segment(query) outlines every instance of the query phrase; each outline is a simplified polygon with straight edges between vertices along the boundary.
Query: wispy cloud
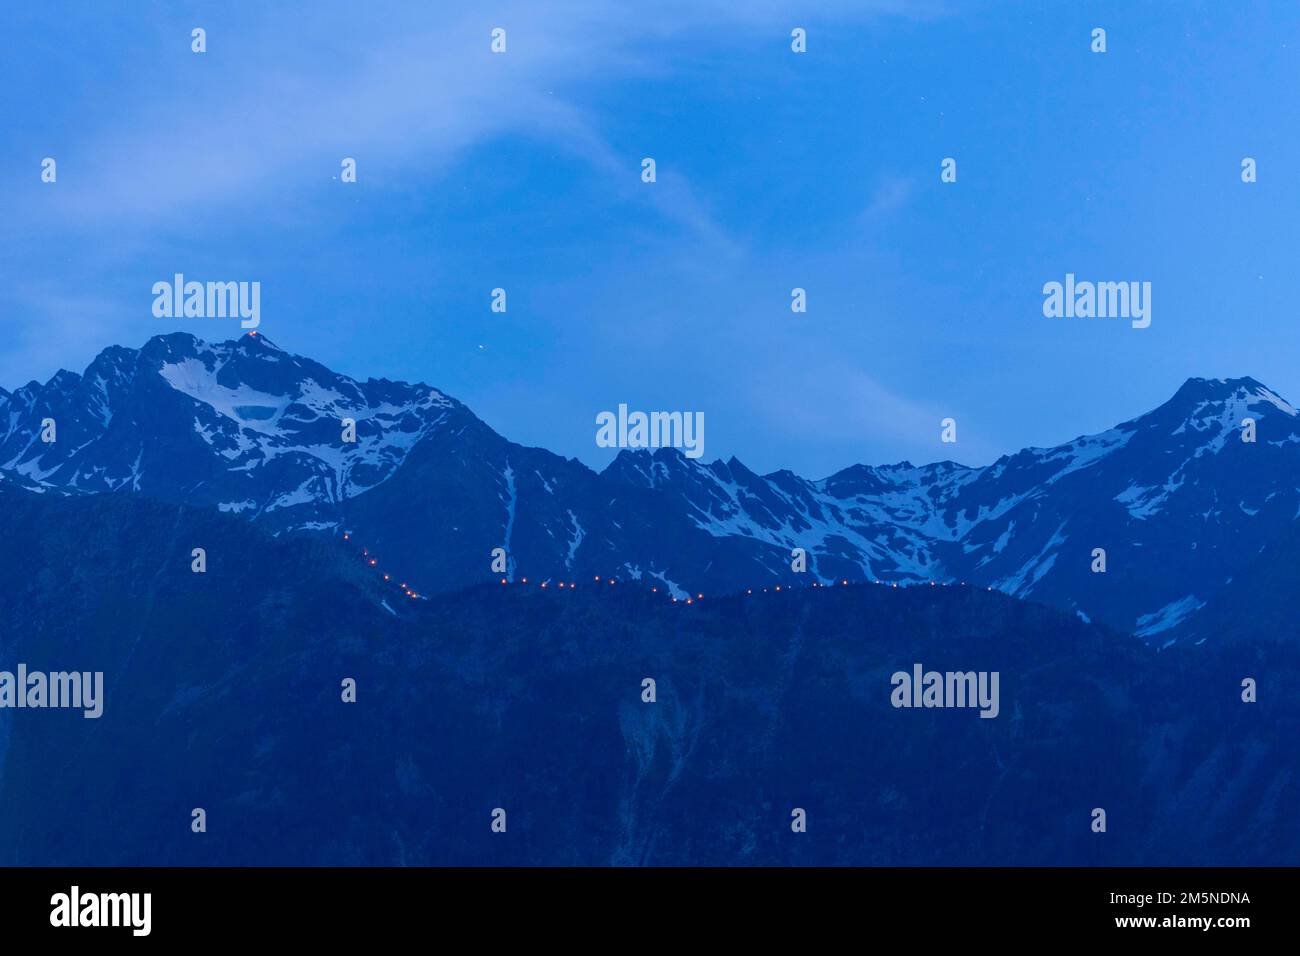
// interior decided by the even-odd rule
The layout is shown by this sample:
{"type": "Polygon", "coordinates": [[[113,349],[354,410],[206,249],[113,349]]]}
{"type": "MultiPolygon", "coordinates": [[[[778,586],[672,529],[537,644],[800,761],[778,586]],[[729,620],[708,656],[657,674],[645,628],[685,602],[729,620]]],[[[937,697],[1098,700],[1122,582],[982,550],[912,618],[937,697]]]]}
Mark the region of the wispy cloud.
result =
{"type": "MultiPolygon", "coordinates": [[[[440,6],[422,17],[409,5],[362,13],[352,4],[316,5],[310,18],[284,8],[268,8],[222,29],[220,16],[209,34],[209,53],[167,65],[183,71],[171,86],[159,87],[151,70],[125,79],[113,113],[86,116],[76,148],[78,173],[66,175],[46,211],[67,224],[95,230],[111,219],[119,229],[179,220],[193,230],[197,216],[238,206],[251,207],[328,178],[338,167],[322,165],[321,156],[357,156],[367,171],[381,170],[392,180],[404,168],[444,168],[477,143],[506,134],[537,136],[585,159],[595,171],[612,178],[627,178],[626,160],[611,149],[594,114],[580,104],[585,86],[641,73],[672,72],[675,43],[709,30],[784,31],[792,21],[787,3],[667,2],[653,12],[624,3],[573,0],[557,4],[511,3],[494,5],[491,11],[440,6]],[[491,54],[488,32],[497,25],[507,29],[508,53],[491,54]]],[[[660,189],[639,194],[679,223],[721,238],[694,186],[676,174],[663,178],[660,189]]],[[[901,2],[819,4],[821,21],[934,9],[901,2]]],[[[188,45],[179,21],[170,35],[151,30],[154,44],[188,45]]],[[[122,56],[142,56],[147,50],[123,49],[122,56]]]]}
{"type": "Polygon", "coordinates": [[[866,206],[859,215],[858,223],[861,228],[872,229],[881,225],[883,221],[906,205],[914,192],[916,184],[914,179],[898,177],[886,177],[879,182],[874,189],[866,206]]]}
{"type": "Polygon", "coordinates": [[[819,444],[828,449],[856,448],[852,456],[817,454],[816,459],[827,461],[828,473],[855,463],[881,462],[892,450],[917,464],[949,459],[972,465],[984,464],[998,457],[998,450],[963,426],[967,419],[960,408],[947,407],[936,398],[912,399],[883,383],[881,378],[848,357],[830,358],[788,339],[780,345],[787,358],[779,376],[761,380],[747,379],[745,397],[755,417],[772,430],[776,449],[792,441],[802,445],[819,444]],[[950,416],[958,420],[958,444],[941,443],[941,421],[950,416]]]}
{"type": "MultiPolygon", "coordinates": [[[[719,342],[726,327],[746,319],[736,291],[771,269],[765,253],[727,223],[718,180],[695,180],[679,165],[661,164],[653,189],[639,183],[640,153],[628,155],[600,93],[629,80],[665,81],[700,67],[692,57],[718,43],[780,51],[794,25],[809,26],[815,43],[839,22],[861,22],[884,16],[930,17],[943,7],[909,0],[828,0],[799,12],[779,0],[667,0],[652,9],[613,0],[570,0],[470,5],[379,3],[361,9],[350,3],[317,3],[309,16],[274,4],[215,8],[200,15],[135,9],[81,12],[69,27],[103,35],[91,67],[78,48],[49,47],[40,68],[70,84],[61,94],[66,126],[58,186],[16,195],[0,228],[14,249],[35,232],[55,246],[91,250],[75,273],[53,264],[38,281],[0,291],[0,307],[29,318],[0,360],[0,382],[89,358],[107,341],[138,342],[136,324],[148,335],[146,286],[111,282],[122,265],[184,260],[188,251],[209,245],[223,255],[237,255],[239,231],[301,237],[323,213],[318,195],[337,174],[342,156],[356,157],[366,191],[425,195],[442,180],[450,187],[477,149],[508,138],[523,138],[583,168],[590,195],[639,209],[633,232],[645,227],[647,248],[618,248],[602,262],[582,263],[582,289],[568,288],[568,299],[591,303],[601,276],[610,289],[600,308],[619,308],[620,321],[570,325],[574,349],[621,348],[630,322],[645,347],[661,324],[665,348],[675,348],[684,314],[711,308],[719,342]],[[208,27],[208,54],[189,53],[189,28],[198,22],[208,27]],[[508,53],[490,53],[490,30],[506,28],[508,53]],[[116,306],[106,288],[134,297],[116,306]],[[647,283],[657,295],[631,299],[647,283]]],[[[864,373],[845,368],[855,405],[832,429],[840,437],[898,428],[911,435],[934,416],[893,397],[864,373]],[[868,416],[865,407],[893,410],[868,416]]],[[[780,410],[781,428],[818,429],[816,407],[844,405],[810,355],[797,408],[780,410]]],[[[876,224],[907,202],[913,185],[903,179],[878,181],[860,219],[876,224]]],[[[761,395],[749,407],[763,411],[761,395]]]]}

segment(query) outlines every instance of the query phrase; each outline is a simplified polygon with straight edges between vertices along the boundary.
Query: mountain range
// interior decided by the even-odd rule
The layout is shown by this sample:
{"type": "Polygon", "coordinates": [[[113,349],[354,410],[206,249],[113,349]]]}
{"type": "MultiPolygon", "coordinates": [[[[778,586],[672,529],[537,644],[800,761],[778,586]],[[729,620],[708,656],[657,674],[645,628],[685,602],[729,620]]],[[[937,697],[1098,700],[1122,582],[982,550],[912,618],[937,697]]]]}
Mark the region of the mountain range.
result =
{"type": "Polygon", "coordinates": [[[1103,433],[971,468],[956,464],[854,466],[822,480],[751,472],[736,460],[699,463],[671,450],[622,452],[604,471],[502,438],[458,401],[429,386],[342,377],[257,335],[215,345],[178,333],[103,352],[82,375],[64,372],[0,396],[0,668],[103,672],[103,714],[87,720],[77,710],[0,708],[0,864],[512,864],[1285,865],[1300,849],[1293,805],[1300,791],[1293,741],[1300,730],[1300,628],[1290,605],[1300,581],[1295,409],[1254,380],[1190,380],[1163,406],[1103,433]],[[1000,714],[986,721],[970,708],[902,709],[891,706],[891,674],[921,667],[1000,674],[1000,714]],[[491,572],[494,547],[509,550],[510,570],[491,572]],[[808,572],[790,570],[793,547],[808,550],[808,572]],[[509,813],[508,835],[490,829],[494,809],[509,813]],[[807,833],[790,830],[795,807],[807,813],[807,833]],[[1106,572],[1092,572],[1095,547],[1106,548],[1106,572]],[[357,442],[341,442],[344,419],[355,421],[357,442]],[[208,829],[192,830],[193,809],[203,808],[208,829]],[[1107,812],[1106,832],[1092,829],[1095,809],[1107,812]],[[1257,441],[1240,440],[1248,417],[1257,441]]]}
{"type": "Polygon", "coordinates": [[[497,579],[591,580],[597,575],[661,589],[679,598],[809,582],[969,583],[1049,605],[1159,643],[1209,637],[1231,624],[1234,606],[1260,600],[1239,581],[1300,516],[1300,415],[1287,401],[1254,379],[1190,379],[1162,406],[1099,434],[1005,456],[983,468],[944,461],[930,464],[854,465],[817,481],[783,470],[760,476],[736,459],[703,463],[672,449],[622,451],[604,470],[504,439],[457,400],[428,385],[349,378],[253,334],[217,344],[177,332],[152,338],[141,348],[108,347],[80,374],[64,371],[0,395],[0,479],[11,488],[57,497],[121,494],[226,513],[255,524],[271,535],[350,537],[405,591],[431,595],[497,579]],[[1214,629],[1195,623],[1202,608],[1226,604],[1214,629]],[[491,570],[496,547],[509,554],[505,575],[491,570]],[[807,553],[807,572],[792,571],[792,549],[807,553]],[[342,441],[344,419],[355,421],[356,442],[342,441]],[[1256,441],[1243,441],[1243,421],[1253,418],[1256,441]],[[1098,548],[1105,551],[1105,572],[1093,571],[1098,548]],[[41,440],[48,420],[55,424],[55,441],[41,440]]]}

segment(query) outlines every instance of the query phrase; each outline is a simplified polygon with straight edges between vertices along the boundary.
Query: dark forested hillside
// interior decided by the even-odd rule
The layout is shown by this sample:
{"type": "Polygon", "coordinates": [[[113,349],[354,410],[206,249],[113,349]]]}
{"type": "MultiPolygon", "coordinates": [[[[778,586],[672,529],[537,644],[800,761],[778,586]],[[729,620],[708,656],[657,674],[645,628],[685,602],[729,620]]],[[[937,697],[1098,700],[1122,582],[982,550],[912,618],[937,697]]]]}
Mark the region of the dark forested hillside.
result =
{"type": "Polygon", "coordinates": [[[1300,850],[1294,741],[1300,728],[1300,657],[1293,644],[1178,645],[1164,652],[1048,608],[968,587],[835,586],[673,601],[636,582],[489,586],[413,600],[358,559],[354,542],[268,536],[240,519],[107,494],[55,500],[10,488],[0,492],[1,669],[104,670],[104,715],[95,721],[70,710],[0,709],[0,864],[493,864],[841,864],[1288,863],[1300,850]],[[1001,712],[891,707],[891,674],[917,665],[940,671],[998,671],[1001,712]],[[1258,680],[1259,703],[1241,702],[1242,678],[1258,680]],[[206,549],[207,572],[191,572],[191,546],[206,549]],[[191,810],[206,810],[207,833],[191,832],[191,810]],[[1091,832],[1093,808],[1106,809],[1107,832],[1091,832]],[[793,809],[806,811],[807,833],[791,832],[793,809]],[[493,809],[506,810],[506,833],[491,832],[493,809]],[[343,679],[356,680],[356,703],[341,700],[343,679]],[[655,702],[643,701],[643,679],[655,680],[655,702]]]}

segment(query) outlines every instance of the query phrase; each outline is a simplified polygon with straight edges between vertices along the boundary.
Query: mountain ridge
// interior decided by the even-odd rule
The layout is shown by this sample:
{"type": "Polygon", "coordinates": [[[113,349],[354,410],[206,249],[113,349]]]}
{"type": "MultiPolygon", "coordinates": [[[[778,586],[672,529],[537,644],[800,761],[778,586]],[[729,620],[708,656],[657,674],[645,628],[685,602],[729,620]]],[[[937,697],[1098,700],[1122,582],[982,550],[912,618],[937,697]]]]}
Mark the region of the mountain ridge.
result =
{"type": "MultiPolygon", "coordinates": [[[[251,332],[219,342],[210,342],[184,330],[154,335],[139,349],[115,344],[104,347],[81,374],[60,366],[43,384],[35,378],[11,391],[0,385],[0,400],[7,400],[22,392],[40,392],[70,378],[74,385],[83,380],[108,356],[121,354],[136,356],[149,350],[151,344],[170,340],[192,342],[195,346],[232,347],[252,342],[297,359],[304,359],[303,355],[289,352],[260,332],[251,332]]],[[[915,471],[947,466],[968,470],[981,470],[995,465],[1025,451],[1042,451],[1060,448],[1103,433],[1083,433],[1059,445],[1029,445],[1017,452],[1006,453],[988,465],[970,465],[951,459],[941,459],[916,465],[909,459],[877,464],[851,463],[821,478],[809,479],[787,468],[780,468],[760,475],[768,479],[785,473],[808,481],[823,482],[859,468],[874,471],[915,471]]],[[[1245,386],[1261,389],[1280,399],[1278,394],[1251,376],[1217,377],[1191,376],[1184,381],[1170,398],[1145,415],[1149,415],[1174,402],[1181,396],[1206,385],[1245,386]]],[[[330,373],[360,383],[436,391],[449,398],[445,392],[423,381],[415,382],[371,376],[363,380],[337,373],[330,373]]],[[[619,456],[625,454],[654,454],[650,449],[620,449],[619,454],[602,469],[587,467],[598,474],[608,469],[619,456]]],[[[733,453],[725,464],[744,464],[733,453]]],[[[674,449],[661,449],[670,453],[674,449]]]]}
{"type": "Polygon", "coordinates": [[[505,576],[578,578],[601,574],[657,583],[677,596],[808,580],[971,581],[1061,608],[1149,638],[1177,628],[1300,511],[1300,490],[1286,477],[1300,469],[1300,423],[1295,407],[1253,378],[1189,378],[1168,401],[1130,420],[1056,446],[1026,448],[980,467],[950,461],[848,466],[818,480],[782,468],[759,476],[736,457],[696,462],[675,449],[623,449],[602,469],[503,438],[462,403],[431,385],[343,376],[256,333],[216,344],[178,331],[153,337],[139,349],[111,345],[81,375],[61,369],[47,382],[0,393],[0,473],[54,493],[128,492],[228,512],[262,523],[271,533],[338,533],[351,528],[429,592],[450,590],[502,575],[491,566],[494,548],[510,556],[505,576]],[[1237,441],[1245,418],[1257,419],[1258,442],[1237,441]],[[46,417],[57,422],[56,443],[38,441],[46,417]],[[344,418],[356,421],[356,444],[341,441],[344,418]],[[1092,572],[1095,548],[1106,550],[1106,572],[1092,572]],[[793,570],[794,549],[804,549],[807,571],[793,570]]]}

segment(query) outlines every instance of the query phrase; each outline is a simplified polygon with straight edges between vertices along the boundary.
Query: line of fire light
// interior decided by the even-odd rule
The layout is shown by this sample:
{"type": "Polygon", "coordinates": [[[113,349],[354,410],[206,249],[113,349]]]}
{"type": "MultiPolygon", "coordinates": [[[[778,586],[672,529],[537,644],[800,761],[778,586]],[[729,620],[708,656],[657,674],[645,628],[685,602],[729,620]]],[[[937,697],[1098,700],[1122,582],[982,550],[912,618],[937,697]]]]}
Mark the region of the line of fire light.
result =
{"type": "MultiPolygon", "coordinates": [[[[368,548],[361,548],[362,559],[381,574],[384,581],[391,581],[391,575],[378,569],[377,559],[370,555],[368,548]]],[[[697,600],[703,600],[704,596],[702,592],[697,592],[693,598],[688,595],[684,601],[676,596],[671,598],[672,603],[692,604],[697,600]]],[[[421,595],[404,583],[399,583],[399,587],[408,598],[419,599],[421,595]]],[[[555,584],[557,589],[576,590],[577,582],[559,581],[555,584]]],[[[616,578],[593,575],[593,583],[600,583],[603,579],[612,587],[618,583],[616,578]]],[[[804,589],[834,586],[834,583],[812,582],[811,585],[798,586],[804,589]]],[[[872,585],[899,587],[899,583],[873,580],[872,585]]],[[[839,581],[840,586],[857,585],[859,582],[844,578],[839,581]]],[[[949,587],[950,583],[930,581],[929,586],[949,587]]],[[[549,577],[538,585],[541,589],[547,589],[550,583],[549,577]]],[[[782,592],[783,585],[775,585],[770,589],[774,593],[782,592]]],[[[514,583],[507,578],[500,578],[500,585],[507,585],[514,583]]],[[[351,541],[351,532],[343,532],[343,541],[351,541]]],[[[519,584],[529,584],[527,577],[520,577],[519,584]]],[[[746,588],[745,595],[754,594],[754,588],[746,588]]],[[[655,586],[650,589],[652,593],[659,593],[659,587],[655,586]]],[[[768,593],[769,588],[763,586],[759,593],[768,593]]],[[[796,586],[785,586],[785,590],[797,590],[796,586]]],[[[965,588],[967,582],[961,581],[957,585],[965,588]]],[[[985,590],[992,591],[991,585],[985,590]]]]}

